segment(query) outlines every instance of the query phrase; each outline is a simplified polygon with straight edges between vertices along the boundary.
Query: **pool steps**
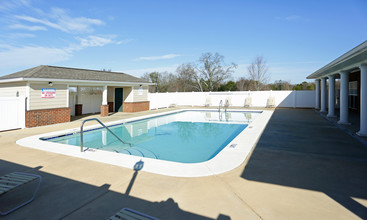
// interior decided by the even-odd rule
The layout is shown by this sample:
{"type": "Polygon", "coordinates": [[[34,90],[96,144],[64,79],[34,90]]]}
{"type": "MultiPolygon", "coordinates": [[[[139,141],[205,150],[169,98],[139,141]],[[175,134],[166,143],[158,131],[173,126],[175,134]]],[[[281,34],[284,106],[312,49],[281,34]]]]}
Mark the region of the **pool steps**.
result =
{"type": "Polygon", "coordinates": [[[124,149],[121,153],[138,156],[150,158],[157,159],[159,158],[151,151],[143,148],[137,147],[130,147],[132,148],[124,149]]]}

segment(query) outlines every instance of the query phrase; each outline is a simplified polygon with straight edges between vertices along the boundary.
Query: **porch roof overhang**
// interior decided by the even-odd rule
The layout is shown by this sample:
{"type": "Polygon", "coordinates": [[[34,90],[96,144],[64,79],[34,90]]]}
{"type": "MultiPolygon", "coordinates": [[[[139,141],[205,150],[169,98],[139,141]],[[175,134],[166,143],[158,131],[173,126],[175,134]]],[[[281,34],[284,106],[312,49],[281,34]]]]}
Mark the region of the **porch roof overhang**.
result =
{"type": "Polygon", "coordinates": [[[352,72],[358,69],[360,65],[365,64],[367,64],[367,41],[366,41],[361,44],[344,54],[325,66],[308,76],[307,79],[317,79],[324,78],[330,75],[334,75],[335,74],[340,73],[340,71],[347,71],[352,72]]]}
{"type": "Polygon", "coordinates": [[[21,78],[6,79],[0,80],[0,83],[22,82],[55,82],[68,84],[70,86],[105,86],[103,85],[112,86],[125,86],[150,85],[155,85],[155,83],[139,82],[124,82],[110,81],[84,80],[80,80],[72,79],[74,80],[61,79],[41,78],[27,78],[19,77],[21,78]]]}

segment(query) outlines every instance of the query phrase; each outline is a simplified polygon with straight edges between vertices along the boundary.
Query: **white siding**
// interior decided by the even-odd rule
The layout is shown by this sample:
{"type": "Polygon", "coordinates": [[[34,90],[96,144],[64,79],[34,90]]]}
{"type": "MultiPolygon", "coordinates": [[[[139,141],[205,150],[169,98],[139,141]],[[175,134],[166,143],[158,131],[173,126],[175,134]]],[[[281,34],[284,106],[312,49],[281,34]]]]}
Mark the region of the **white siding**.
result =
{"type": "Polygon", "coordinates": [[[0,83],[0,97],[16,97],[18,91],[18,95],[21,96],[26,96],[26,82],[18,82],[14,83],[0,83]]]}
{"type": "Polygon", "coordinates": [[[134,88],[133,86],[133,95],[134,97],[133,102],[143,102],[148,101],[148,88],[147,86],[143,86],[141,91],[139,86],[135,86],[134,88]]]}
{"type": "Polygon", "coordinates": [[[115,88],[117,87],[112,87],[108,86],[107,95],[107,101],[110,102],[114,102],[114,96],[115,88]]]}
{"type": "Polygon", "coordinates": [[[123,98],[124,102],[134,102],[133,92],[132,87],[124,87],[123,90],[123,98]]]}
{"type": "Polygon", "coordinates": [[[34,83],[30,83],[30,96],[29,103],[30,107],[29,110],[47,109],[67,107],[67,103],[66,105],[68,92],[67,85],[65,84],[55,84],[51,87],[46,82],[44,83],[40,83],[36,84],[34,83]],[[42,92],[42,88],[54,88],[56,89],[56,97],[54,98],[42,98],[41,96],[42,92]]]}
{"type": "MultiPolygon", "coordinates": [[[[139,86],[135,86],[137,87],[122,87],[123,89],[123,101],[126,102],[139,102],[148,101],[148,87],[144,86],[143,87],[142,95],[139,94],[139,86]]],[[[122,88],[120,87],[108,87],[108,102],[114,102],[115,90],[115,88],[122,88]]]]}

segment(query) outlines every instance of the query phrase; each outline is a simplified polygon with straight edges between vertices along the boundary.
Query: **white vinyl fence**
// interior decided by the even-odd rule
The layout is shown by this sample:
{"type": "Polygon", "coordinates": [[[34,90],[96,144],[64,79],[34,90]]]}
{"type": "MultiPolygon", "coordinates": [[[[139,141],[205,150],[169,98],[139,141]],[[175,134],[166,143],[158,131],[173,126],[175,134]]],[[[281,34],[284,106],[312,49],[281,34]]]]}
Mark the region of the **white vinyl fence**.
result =
{"type": "Polygon", "coordinates": [[[0,97],[0,131],[15,129],[20,128],[24,128],[25,126],[25,97],[0,97]]]}
{"type": "Polygon", "coordinates": [[[245,103],[250,105],[248,107],[268,107],[271,101],[269,100],[274,100],[274,107],[308,108],[315,108],[315,91],[240,91],[238,92],[187,92],[165,93],[149,93],[150,109],[155,109],[173,106],[203,106],[207,105],[212,106],[218,106],[222,99],[223,106],[226,100],[229,100],[230,106],[241,107],[245,107],[245,103]],[[252,100],[246,103],[246,99],[252,100]]]}

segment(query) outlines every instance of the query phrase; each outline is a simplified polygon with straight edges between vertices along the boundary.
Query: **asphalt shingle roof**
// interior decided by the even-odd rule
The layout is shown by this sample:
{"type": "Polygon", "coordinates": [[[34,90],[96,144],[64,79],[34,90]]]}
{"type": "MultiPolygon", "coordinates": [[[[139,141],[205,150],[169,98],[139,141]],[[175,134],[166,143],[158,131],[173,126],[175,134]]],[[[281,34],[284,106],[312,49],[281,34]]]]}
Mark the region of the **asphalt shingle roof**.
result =
{"type": "Polygon", "coordinates": [[[94,70],[83,69],[52,66],[42,65],[32,68],[28,69],[11,74],[0,77],[0,80],[6,79],[25,78],[35,78],[33,79],[42,78],[56,79],[75,80],[83,80],[104,81],[127,82],[146,83],[150,83],[143,79],[132,76],[128,74],[118,72],[114,72],[94,70]]]}

